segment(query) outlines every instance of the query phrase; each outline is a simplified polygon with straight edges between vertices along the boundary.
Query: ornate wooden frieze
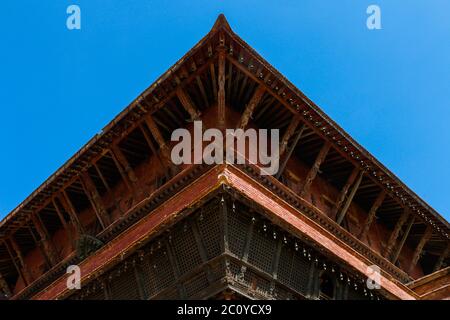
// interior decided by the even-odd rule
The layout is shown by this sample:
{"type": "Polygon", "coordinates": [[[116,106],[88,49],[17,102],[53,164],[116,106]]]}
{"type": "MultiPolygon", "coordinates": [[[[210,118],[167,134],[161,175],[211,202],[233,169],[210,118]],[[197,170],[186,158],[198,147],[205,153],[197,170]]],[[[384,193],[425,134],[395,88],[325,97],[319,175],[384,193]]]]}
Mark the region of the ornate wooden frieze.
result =
{"type": "Polygon", "coordinates": [[[321,289],[320,277],[324,272],[333,279],[332,299],[378,299],[382,297],[364,288],[364,279],[345,270],[287,232],[274,225],[252,209],[234,200],[228,195],[219,195],[159,236],[110,270],[88,283],[67,298],[72,299],[178,299],[182,298],[197,299],[210,298],[219,291],[231,290],[249,298],[268,299],[321,299],[321,289]],[[340,287],[346,287],[351,294],[346,297],[339,293],[340,287]],[[225,211],[221,210],[224,206],[230,209],[225,211]],[[229,245],[223,245],[226,238],[229,245]]]}

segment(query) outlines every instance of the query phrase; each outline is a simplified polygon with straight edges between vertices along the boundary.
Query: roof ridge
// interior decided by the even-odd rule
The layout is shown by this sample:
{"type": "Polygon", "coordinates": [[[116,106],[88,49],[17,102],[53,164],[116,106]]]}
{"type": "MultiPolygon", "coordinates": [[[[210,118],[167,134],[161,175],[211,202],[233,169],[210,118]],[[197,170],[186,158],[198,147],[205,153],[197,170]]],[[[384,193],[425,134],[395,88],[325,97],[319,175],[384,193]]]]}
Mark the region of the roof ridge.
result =
{"type": "Polygon", "coordinates": [[[233,32],[224,14],[222,13],[220,13],[217,18],[210,32],[214,32],[220,29],[225,29],[229,31],[233,32]]]}

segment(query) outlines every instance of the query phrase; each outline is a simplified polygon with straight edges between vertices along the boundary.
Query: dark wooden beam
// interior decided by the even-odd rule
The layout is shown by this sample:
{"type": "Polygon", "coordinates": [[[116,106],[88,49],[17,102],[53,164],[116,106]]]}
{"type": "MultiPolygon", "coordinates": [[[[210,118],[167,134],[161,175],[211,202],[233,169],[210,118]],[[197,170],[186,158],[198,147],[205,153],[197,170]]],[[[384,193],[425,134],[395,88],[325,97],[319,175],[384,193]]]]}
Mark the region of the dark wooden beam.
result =
{"type": "Polygon", "coordinates": [[[84,229],[78,217],[78,215],[65,190],[62,190],[59,196],[59,199],[64,209],[68,214],[70,218],[71,222],[75,228],[77,234],[74,240],[77,240],[81,234],[84,234],[84,229]]]}
{"type": "Polygon", "coordinates": [[[346,182],[346,183],[342,189],[336,202],[335,203],[331,213],[332,213],[332,217],[337,217],[337,215],[344,202],[348,192],[355,181],[357,177],[360,170],[357,166],[352,171],[346,182]]]}
{"type": "Polygon", "coordinates": [[[229,245],[229,241],[228,222],[227,201],[227,200],[222,196],[220,203],[220,209],[221,217],[223,221],[222,225],[223,239],[222,244],[223,242],[223,252],[226,254],[230,252],[229,245]]]}
{"type": "MultiPolygon", "coordinates": [[[[10,235],[9,241],[12,247],[12,249],[16,254],[17,258],[19,261],[20,265],[19,269],[21,270],[20,273],[26,285],[30,285],[33,280],[30,270],[27,264],[26,264],[20,248],[14,237],[14,235],[10,235]]],[[[14,257],[11,251],[11,255],[14,259],[14,257]]]]}
{"type": "Polygon", "coordinates": [[[313,259],[311,259],[308,274],[308,282],[307,286],[306,295],[310,299],[315,297],[316,296],[315,289],[315,284],[317,280],[318,276],[317,277],[316,267],[313,259]]]}
{"type": "Polygon", "coordinates": [[[189,96],[182,87],[179,87],[176,92],[176,94],[180,102],[184,108],[189,114],[191,116],[191,120],[194,121],[199,120],[200,116],[200,112],[197,110],[199,109],[194,106],[194,104],[189,96]]]}
{"type": "Polygon", "coordinates": [[[145,289],[145,286],[143,276],[143,272],[140,264],[134,264],[133,269],[136,280],[138,292],[139,294],[140,300],[146,300],[148,299],[148,295],[145,289]]]}
{"type": "Polygon", "coordinates": [[[259,85],[256,89],[252,97],[246,107],[241,117],[238,126],[237,124],[237,129],[244,129],[247,125],[255,109],[260,102],[263,95],[265,91],[265,89],[263,85],[259,85]]]}
{"type": "Polygon", "coordinates": [[[331,146],[330,142],[325,142],[316,158],[314,163],[312,167],[309,171],[306,178],[301,191],[300,193],[300,197],[305,197],[305,195],[309,193],[309,190],[313,181],[315,178],[320,168],[320,166],[325,159],[331,146]]]}
{"type": "MultiPolygon", "coordinates": [[[[155,156],[160,164],[162,169],[164,169],[165,165],[161,156],[157,151],[156,147],[150,137],[143,125],[140,125],[140,128],[142,132],[147,143],[151,150],[153,155],[155,156]]],[[[168,181],[170,177],[166,170],[166,178],[168,181]]]]}
{"type": "Polygon", "coordinates": [[[132,168],[122,151],[117,144],[113,144],[110,149],[114,157],[117,161],[119,165],[119,170],[121,169],[126,173],[126,177],[128,177],[128,182],[131,189],[133,189],[132,186],[137,180],[137,178],[132,168]]]}
{"type": "Polygon", "coordinates": [[[297,127],[300,122],[300,118],[297,116],[293,115],[293,117],[281,140],[280,145],[279,156],[281,157],[287,149],[288,143],[290,139],[293,135],[294,134],[297,127]]]}
{"type": "Polygon", "coordinates": [[[94,163],[93,166],[95,169],[101,180],[108,192],[111,192],[111,188],[108,182],[104,176],[100,169],[97,165],[98,164],[94,163]]]}
{"type": "Polygon", "coordinates": [[[170,159],[170,154],[169,149],[159,129],[152,116],[148,114],[145,118],[145,122],[151,133],[160,147],[162,157],[164,162],[173,164],[172,163],[170,159]]]}
{"type": "Polygon", "coordinates": [[[130,181],[128,176],[118,159],[112,150],[110,150],[111,157],[113,160],[115,166],[119,173],[121,177],[123,182],[129,191],[133,192],[132,182],[130,181]]]}
{"type": "Polygon", "coordinates": [[[15,254],[14,256],[13,251],[10,247],[8,238],[7,240],[6,238],[3,242],[7,250],[9,256],[20,278],[22,278],[23,281],[26,287],[29,283],[29,281],[28,276],[26,276],[24,271],[21,266],[18,265],[16,259],[15,254]]]}
{"type": "Polygon", "coordinates": [[[46,256],[52,267],[53,266],[59,261],[54,245],[51,241],[51,238],[40,217],[39,214],[33,214],[31,217],[32,222],[38,233],[40,238],[40,243],[42,244],[44,253],[46,256]]]}
{"type": "Polygon", "coordinates": [[[390,255],[398,237],[400,231],[403,225],[406,221],[409,215],[409,211],[405,209],[399,218],[394,229],[391,234],[389,239],[387,245],[385,252],[385,257],[389,258],[390,255]]]}
{"type": "Polygon", "coordinates": [[[177,289],[182,299],[186,299],[187,296],[185,288],[180,282],[179,279],[182,275],[179,268],[175,255],[174,255],[172,247],[170,243],[166,240],[167,241],[164,241],[168,258],[169,258],[169,266],[166,266],[172,269],[174,275],[175,281],[177,284],[177,289]]]}
{"type": "Polygon", "coordinates": [[[34,231],[31,226],[31,225],[26,226],[26,227],[30,234],[33,240],[35,247],[40,250],[39,251],[44,259],[48,268],[51,268],[53,265],[50,260],[47,253],[43,247],[43,243],[37,238],[34,231]]]}
{"type": "Polygon", "coordinates": [[[225,112],[226,108],[225,101],[225,68],[226,54],[224,50],[219,51],[218,66],[218,95],[217,99],[218,107],[218,122],[219,128],[224,129],[225,127],[225,112]]]}
{"type": "Polygon", "coordinates": [[[364,224],[361,232],[359,236],[360,239],[362,239],[366,236],[375,217],[378,209],[380,207],[384,200],[386,195],[386,191],[382,190],[378,195],[369,212],[364,224]]]}
{"type": "Polygon", "coordinates": [[[433,228],[429,225],[427,225],[426,229],[417,246],[414,252],[409,271],[413,271],[412,270],[417,264],[421,256],[423,249],[425,245],[431,237],[432,236],[433,228]]]}
{"type": "Polygon", "coordinates": [[[441,269],[443,264],[445,260],[448,256],[450,251],[450,244],[448,244],[446,248],[445,248],[443,252],[439,257],[433,269],[433,272],[435,272],[441,269]]]}
{"type": "MultiPolygon", "coordinates": [[[[278,278],[278,273],[279,265],[283,243],[281,237],[278,239],[277,248],[274,257],[272,267],[272,278],[275,280],[279,279],[278,278]]],[[[271,284],[274,285],[274,283],[271,284]]]]}
{"type": "MultiPolygon", "coordinates": [[[[227,58],[231,65],[236,68],[254,81],[260,84],[265,84],[266,79],[260,79],[243,65],[234,57],[232,55],[228,55],[227,58]]],[[[277,93],[272,87],[268,86],[266,91],[279,102],[287,108],[296,114],[297,111],[294,106],[289,104],[282,96],[277,94],[277,93]]],[[[350,157],[348,153],[341,148],[334,149],[345,159],[351,163],[355,166],[359,166],[359,161],[350,157]]],[[[312,129],[314,133],[325,139],[328,139],[319,127],[315,127],[314,125],[308,124],[308,127],[312,129]]],[[[406,210],[411,209],[405,204],[391,191],[387,190],[389,194],[393,196],[397,204],[406,210]]],[[[387,188],[382,182],[372,175],[367,175],[372,181],[383,189],[387,188]]],[[[270,77],[270,73],[267,73],[267,77],[270,77]]],[[[308,102],[303,104],[310,106],[308,102]]]]}
{"type": "Polygon", "coordinates": [[[242,261],[247,262],[248,262],[249,255],[250,251],[250,245],[253,237],[254,229],[254,224],[256,224],[252,221],[249,226],[248,229],[246,237],[246,241],[244,246],[243,251],[242,261]]]}
{"type": "Polygon", "coordinates": [[[104,229],[111,223],[101,197],[94,183],[86,170],[80,174],[80,178],[86,194],[90,201],[98,219],[103,229],[104,229]]]}
{"type": "Polygon", "coordinates": [[[197,74],[196,79],[197,85],[200,91],[202,99],[203,99],[204,105],[206,109],[209,105],[209,103],[204,86],[200,76],[198,75],[197,74]]]}
{"type": "Polygon", "coordinates": [[[207,264],[208,260],[208,255],[199,230],[196,219],[189,225],[191,225],[191,229],[194,236],[195,240],[202,262],[206,264],[205,268],[206,270],[206,275],[209,283],[215,282],[214,281],[214,275],[212,274],[210,266],[207,264]]]}
{"type": "Polygon", "coordinates": [[[216,77],[215,64],[213,60],[210,65],[210,70],[212,83],[213,95],[214,99],[217,99],[217,81],[216,77]]]}
{"type": "Polygon", "coordinates": [[[401,250],[402,250],[407,239],[413,224],[415,219],[414,215],[411,215],[408,223],[401,239],[401,240],[394,253],[391,260],[393,264],[395,264],[400,254],[401,250]]]}
{"type": "Polygon", "coordinates": [[[30,234],[34,244],[35,248],[39,249],[39,253],[40,252],[42,257],[45,261],[45,263],[49,269],[52,267],[52,264],[49,259],[47,253],[44,249],[42,243],[36,236],[35,232],[31,226],[30,223],[23,228],[26,228],[30,234]]]}
{"type": "Polygon", "coordinates": [[[244,88],[246,88],[247,82],[249,79],[249,78],[244,76],[243,80],[240,84],[240,87],[238,89],[237,96],[235,98],[237,101],[241,101],[241,98],[244,92],[244,88]]]}
{"type": "Polygon", "coordinates": [[[282,175],[286,166],[296,147],[306,128],[305,124],[302,125],[295,135],[294,139],[290,145],[286,148],[291,135],[295,132],[290,132],[294,127],[294,123],[296,127],[298,122],[298,118],[294,118],[291,123],[287,130],[282,139],[280,150],[281,154],[280,155],[286,151],[286,155],[284,156],[278,171],[276,175],[276,179],[279,179],[282,175]]]}
{"type": "Polygon", "coordinates": [[[274,257],[273,256],[272,267],[272,277],[270,283],[270,290],[272,296],[276,288],[276,283],[278,279],[279,265],[283,243],[281,238],[279,238],[277,242],[277,245],[274,257]]]}
{"type": "Polygon", "coordinates": [[[60,221],[63,226],[64,230],[65,229],[68,239],[72,246],[73,249],[74,245],[74,237],[72,233],[72,231],[66,221],[63,214],[56,201],[55,197],[53,198],[52,199],[52,203],[56,211],[60,221]]]}
{"type": "Polygon", "coordinates": [[[359,174],[358,178],[354,184],[350,193],[346,200],[346,201],[336,220],[337,224],[341,224],[344,219],[349,208],[358,189],[364,175],[364,171],[362,169],[359,173],[359,174]]]}

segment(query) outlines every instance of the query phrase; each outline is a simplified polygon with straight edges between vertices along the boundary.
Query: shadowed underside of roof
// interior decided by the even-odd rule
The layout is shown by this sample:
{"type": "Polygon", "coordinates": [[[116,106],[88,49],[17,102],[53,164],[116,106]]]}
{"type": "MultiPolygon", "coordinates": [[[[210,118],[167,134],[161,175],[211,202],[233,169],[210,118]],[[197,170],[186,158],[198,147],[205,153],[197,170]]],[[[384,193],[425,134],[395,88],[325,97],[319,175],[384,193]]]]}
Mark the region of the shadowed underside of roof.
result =
{"type": "MultiPolygon", "coordinates": [[[[412,247],[411,258],[414,266],[420,260],[427,274],[447,263],[450,224],[421,199],[352,138],[299,90],[232,31],[224,16],[220,15],[209,33],[126,108],[111,122],[15,209],[0,224],[0,256],[0,273],[9,279],[14,277],[16,258],[20,264],[21,257],[10,258],[12,251],[30,252],[39,238],[47,239],[66,223],[85,227],[78,220],[91,204],[99,223],[89,233],[105,242],[124,228],[127,222],[113,220],[108,209],[98,204],[103,198],[112,203],[119,200],[108,198],[108,193],[122,182],[136,197],[130,203],[127,210],[148,198],[149,194],[135,187],[139,175],[134,172],[150,159],[162,167],[161,175],[157,176],[157,188],[164,187],[179,176],[181,169],[173,167],[167,158],[171,134],[175,129],[189,126],[194,119],[214,119],[215,127],[237,120],[233,127],[250,125],[254,127],[280,130],[283,152],[281,159],[282,171],[279,175],[261,183],[282,183],[299,197],[316,207],[320,207],[317,200],[308,196],[308,192],[316,176],[338,192],[333,199],[323,195],[321,201],[330,203],[330,221],[320,220],[325,226],[374,259],[389,260],[394,274],[396,266],[408,273],[406,265],[398,259],[403,246],[412,247]],[[369,232],[373,220],[387,230],[382,243],[383,259],[368,251],[375,246],[371,243],[361,244],[369,232]],[[351,205],[365,213],[362,230],[355,234],[345,216],[351,205]],[[299,191],[291,187],[298,178],[293,173],[293,159],[309,171],[299,191]],[[17,249],[10,242],[12,237],[16,239],[17,249]]],[[[55,258],[49,256],[46,272],[57,264],[55,258]]],[[[398,275],[404,280],[406,275],[398,275]]]]}

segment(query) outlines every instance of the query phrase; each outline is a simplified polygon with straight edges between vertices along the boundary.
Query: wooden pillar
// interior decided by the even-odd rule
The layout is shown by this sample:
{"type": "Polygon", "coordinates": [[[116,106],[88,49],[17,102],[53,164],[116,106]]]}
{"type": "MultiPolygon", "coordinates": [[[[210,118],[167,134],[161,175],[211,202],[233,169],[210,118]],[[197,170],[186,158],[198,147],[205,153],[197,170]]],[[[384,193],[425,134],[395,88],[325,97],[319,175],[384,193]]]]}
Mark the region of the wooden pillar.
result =
{"type": "MultiPolygon", "coordinates": [[[[141,123],[140,127],[148,146],[149,146],[152,152],[152,153],[157,159],[161,166],[161,168],[164,168],[165,164],[164,164],[163,160],[160,155],[157,151],[156,147],[150,137],[143,125],[141,123]]],[[[167,179],[169,179],[169,176],[166,176],[167,179]]]]}
{"type": "Polygon", "coordinates": [[[294,133],[294,131],[299,122],[299,118],[294,118],[291,122],[287,130],[282,139],[280,146],[280,159],[283,154],[286,150],[286,155],[284,156],[278,171],[275,178],[279,179],[282,175],[287,164],[304,131],[306,126],[303,124],[296,134],[292,143],[288,148],[287,145],[290,138],[294,133]]]}
{"type": "Polygon", "coordinates": [[[98,167],[96,163],[94,163],[93,166],[94,167],[102,182],[106,188],[109,193],[111,190],[109,184],[105,178],[99,167],[98,167]]]}
{"type": "Polygon", "coordinates": [[[281,238],[280,237],[277,241],[277,245],[274,257],[273,257],[271,273],[272,273],[272,277],[270,281],[270,287],[269,292],[272,297],[274,297],[275,296],[276,282],[278,279],[279,264],[280,260],[283,243],[281,238]]]}
{"type": "MultiPolygon", "coordinates": [[[[28,286],[33,281],[30,270],[29,269],[25,262],[21,252],[20,248],[13,235],[9,237],[9,241],[12,247],[12,249],[16,254],[20,264],[20,266],[15,265],[20,269],[19,273],[24,281],[25,285],[28,286]]],[[[15,258],[7,245],[7,248],[12,258],[15,262],[15,258]]]]}
{"type": "Polygon", "coordinates": [[[9,256],[16,270],[19,277],[22,278],[23,281],[26,287],[28,284],[28,282],[22,270],[21,266],[18,265],[15,257],[12,252],[12,250],[9,245],[7,241],[8,240],[3,240],[3,244],[4,244],[7,250],[9,256]]]}
{"type": "Polygon", "coordinates": [[[72,245],[73,248],[74,242],[73,244],[74,238],[74,237],[71,230],[66,221],[61,210],[56,202],[55,198],[53,198],[52,201],[54,207],[56,211],[60,221],[62,224],[67,234],[69,241],[72,245]]]}
{"type": "Polygon", "coordinates": [[[128,183],[130,187],[137,181],[137,178],[132,168],[122,151],[118,146],[117,144],[113,144],[111,147],[111,151],[114,157],[117,161],[118,162],[119,170],[123,170],[126,174],[126,178],[128,183]]]}
{"type": "Polygon", "coordinates": [[[279,153],[280,157],[283,155],[287,148],[288,142],[295,132],[295,130],[300,122],[300,120],[298,116],[294,116],[290,122],[290,123],[284,134],[280,143],[280,148],[279,153]]]}
{"type": "Polygon", "coordinates": [[[316,289],[316,285],[318,278],[317,270],[315,264],[314,259],[311,259],[308,273],[309,273],[307,286],[306,293],[307,298],[312,299],[317,299],[316,289]]]}
{"type": "Polygon", "coordinates": [[[183,88],[179,87],[176,92],[176,94],[181,103],[184,108],[189,114],[191,117],[192,121],[194,121],[199,120],[200,114],[201,113],[196,110],[198,110],[194,105],[191,99],[187,93],[185,92],[183,88]]]}
{"type": "Polygon", "coordinates": [[[123,182],[128,190],[131,192],[135,191],[134,190],[132,186],[133,183],[130,180],[127,173],[126,172],[123,167],[116,155],[113,151],[114,150],[110,149],[110,153],[114,163],[117,169],[118,170],[123,182]]]}
{"type": "Polygon", "coordinates": [[[263,85],[259,85],[256,89],[252,97],[246,107],[240,119],[237,129],[243,129],[247,126],[248,122],[252,115],[254,110],[257,106],[261,100],[265,91],[265,89],[263,85]]]}
{"type": "Polygon", "coordinates": [[[229,243],[228,234],[229,236],[228,227],[228,217],[227,206],[227,202],[223,196],[222,194],[222,197],[220,201],[220,210],[222,221],[223,231],[223,251],[224,253],[228,253],[230,252],[229,247],[229,243]]]}
{"type": "Polygon", "coordinates": [[[213,96],[215,100],[217,97],[217,80],[216,76],[215,65],[214,60],[213,60],[210,65],[210,70],[212,82],[213,96]]]}
{"type": "Polygon", "coordinates": [[[52,266],[54,266],[58,261],[59,260],[54,246],[51,242],[51,238],[40,217],[38,214],[33,214],[31,217],[33,224],[35,227],[39,235],[41,240],[40,241],[42,244],[44,253],[51,265],[52,266]]]}
{"type": "MultiPolygon", "coordinates": [[[[275,280],[279,279],[278,278],[279,260],[280,262],[281,253],[283,245],[283,243],[281,237],[278,240],[276,252],[274,256],[273,262],[272,265],[272,278],[275,280]]],[[[273,286],[275,286],[275,283],[272,283],[273,286]]]]}
{"type": "Polygon", "coordinates": [[[316,176],[320,168],[320,166],[325,159],[331,146],[330,142],[325,142],[318,155],[316,158],[315,162],[312,167],[309,171],[304,184],[300,193],[300,196],[303,197],[308,193],[312,183],[316,176]]]}
{"type": "Polygon", "coordinates": [[[448,244],[446,248],[439,258],[438,259],[433,269],[433,272],[440,270],[446,258],[448,257],[450,249],[450,244],[448,244]]]}
{"type": "Polygon", "coordinates": [[[356,179],[360,170],[357,166],[352,171],[340,193],[338,198],[332,210],[332,217],[337,217],[337,215],[344,202],[348,192],[356,179]]]}
{"type": "Polygon", "coordinates": [[[412,270],[417,264],[421,256],[424,247],[430,238],[432,234],[432,226],[428,225],[415,250],[413,256],[411,264],[409,271],[413,271],[412,270]]]}
{"type": "Polygon", "coordinates": [[[218,65],[218,95],[217,99],[218,107],[218,124],[220,129],[225,129],[225,107],[226,109],[225,102],[225,56],[226,54],[224,49],[219,50],[218,65]]]}
{"type": "MultiPolygon", "coordinates": [[[[246,240],[243,251],[242,261],[247,262],[248,262],[249,255],[250,251],[250,245],[253,237],[254,229],[254,224],[256,224],[252,221],[249,226],[248,229],[246,237],[246,240]]],[[[241,267],[244,268],[246,267],[241,267]]]]}
{"type": "Polygon", "coordinates": [[[75,240],[79,238],[79,236],[85,232],[83,227],[79,219],[78,220],[78,215],[65,190],[63,190],[60,195],[59,198],[60,201],[63,206],[65,211],[69,214],[70,219],[77,233],[76,238],[75,240]]]}
{"type": "Polygon", "coordinates": [[[159,146],[161,151],[162,157],[165,163],[170,163],[172,166],[172,163],[170,159],[170,153],[168,148],[160,131],[151,115],[147,115],[145,118],[145,121],[151,133],[155,139],[159,146]]]}
{"type": "Polygon", "coordinates": [[[53,265],[53,264],[50,260],[49,256],[48,255],[48,251],[46,251],[43,247],[43,242],[38,239],[35,234],[34,230],[32,229],[31,225],[28,225],[27,227],[29,232],[32,237],[36,248],[39,249],[40,252],[45,261],[48,268],[50,269],[53,265]]]}
{"type": "Polygon", "coordinates": [[[138,264],[134,264],[133,269],[136,280],[138,292],[139,294],[140,300],[147,300],[149,297],[145,287],[143,276],[144,271],[143,273],[141,266],[138,264]]]}
{"type": "Polygon", "coordinates": [[[171,245],[168,241],[164,241],[168,258],[169,258],[169,266],[166,266],[172,269],[174,275],[177,288],[182,299],[186,299],[187,298],[187,294],[185,288],[181,282],[180,284],[179,278],[181,277],[181,273],[175,256],[171,245]]]}
{"type": "Polygon", "coordinates": [[[414,222],[415,218],[412,214],[410,217],[410,219],[407,225],[400,242],[397,248],[392,257],[392,263],[395,264],[406,241],[410,231],[414,222]]]}
{"type": "Polygon", "coordinates": [[[202,262],[206,264],[205,269],[208,282],[211,283],[214,281],[214,276],[211,271],[211,267],[207,264],[208,260],[208,255],[205,247],[201,238],[199,229],[197,225],[197,221],[194,220],[190,225],[191,226],[191,230],[194,236],[194,237],[202,262]]]}
{"type": "Polygon", "coordinates": [[[104,229],[110,224],[110,220],[100,195],[94,183],[86,170],[80,174],[80,177],[84,190],[90,201],[98,219],[103,229],[104,229]]]}
{"type": "Polygon", "coordinates": [[[367,234],[374,219],[377,211],[379,207],[380,207],[384,200],[386,195],[386,191],[382,190],[378,195],[369,212],[361,232],[359,236],[360,239],[363,239],[366,235],[367,234]]]}
{"type": "Polygon", "coordinates": [[[359,174],[358,178],[353,186],[351,191],[346,201],[344,206],[338,216],[336,220],[337,224],[341,224],[344,219],[347,212],[350,206],[357,191],[362,180],[364,173],[362,169],[359,173],[359,174]]]}
{"type": "Polygon", "coordinates": [[[394,229],[389,238],[385,252],[385,257],[389,259],[389,257],[398,237],[400,231],[403,225],[406,221],[409,215],[409,213],[405,208],[403,212],[401,215],[398,220],[394,229]]]}

